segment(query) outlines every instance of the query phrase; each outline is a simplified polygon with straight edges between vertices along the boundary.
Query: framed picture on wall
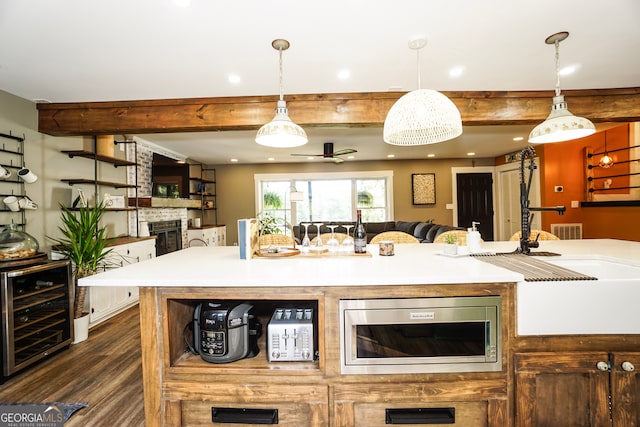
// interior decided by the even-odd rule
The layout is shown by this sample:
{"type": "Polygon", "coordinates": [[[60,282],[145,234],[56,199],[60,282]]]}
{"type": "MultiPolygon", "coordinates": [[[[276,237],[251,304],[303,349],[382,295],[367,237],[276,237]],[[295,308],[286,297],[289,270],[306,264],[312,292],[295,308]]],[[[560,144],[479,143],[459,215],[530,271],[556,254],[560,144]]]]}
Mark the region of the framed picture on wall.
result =
{"type": "Polygon", "coordinates": [[[413,205],[432,205],[436,203],[435,178],[435,173],[421,173],[419,174],[412,174],[412,201],[413,205]]]}

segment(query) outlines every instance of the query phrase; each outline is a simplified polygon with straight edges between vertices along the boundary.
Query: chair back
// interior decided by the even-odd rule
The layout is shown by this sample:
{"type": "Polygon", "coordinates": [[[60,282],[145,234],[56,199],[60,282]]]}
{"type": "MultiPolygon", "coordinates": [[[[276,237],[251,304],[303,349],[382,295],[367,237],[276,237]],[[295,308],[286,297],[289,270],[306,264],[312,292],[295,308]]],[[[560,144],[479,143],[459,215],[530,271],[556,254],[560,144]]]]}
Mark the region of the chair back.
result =
{"type": "MultiPolygon", "coordinates": [[[[551,233],[543,230],[531,230],[529,240],[533,241],[538,240],[560,240],[560,238],[551,233]]],[[[512,241],[519,241],[521,236],[521,231],[518,231],[511,236],[509,240],[512,241]]]]}
{"type": "Polygon", "coordinates": [[[467,231],[463,230],[450,230],[440,234],[434,239],[433,243],[447,243],[447,238],[451,235],[455,237],[456,241],[459,246],[467,246],[467,231]]]}
{"type": "Polygon", "coordinates": [[[295,246],[293,238],[283,234],[264,234],[260,235],[259,242],[260,246],[271,246],[269,245],[280,246],[293,247],[295,246]]]}
{"type": "Polygon", "coordinates": [[[195,247],[208,246],[206,242],[202,239],[198,238],[194,238],[188,241],[188,247],[195,247]]]}
{"type": "Polygon", "coordinates": [[[388,231],[377,234],[373,237],[369,243],[374,244],[384,241],[390,241],[394,243],[420,243],[420,241],[415,237],[407,233],[399,231],[388,231]]]}

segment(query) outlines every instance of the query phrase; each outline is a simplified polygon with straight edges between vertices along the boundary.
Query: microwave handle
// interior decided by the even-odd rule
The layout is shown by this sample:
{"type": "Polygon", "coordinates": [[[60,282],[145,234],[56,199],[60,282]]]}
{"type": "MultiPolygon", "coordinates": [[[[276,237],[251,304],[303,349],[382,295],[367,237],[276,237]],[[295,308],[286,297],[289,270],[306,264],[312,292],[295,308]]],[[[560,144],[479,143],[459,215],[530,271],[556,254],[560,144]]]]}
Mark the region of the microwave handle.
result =
{"type": "Polygon", "coordinates": [[[386,416],[386,424],[455,424],[455,408],[449,407],[451,408],[386,408],[385,414],[386,416]]]}

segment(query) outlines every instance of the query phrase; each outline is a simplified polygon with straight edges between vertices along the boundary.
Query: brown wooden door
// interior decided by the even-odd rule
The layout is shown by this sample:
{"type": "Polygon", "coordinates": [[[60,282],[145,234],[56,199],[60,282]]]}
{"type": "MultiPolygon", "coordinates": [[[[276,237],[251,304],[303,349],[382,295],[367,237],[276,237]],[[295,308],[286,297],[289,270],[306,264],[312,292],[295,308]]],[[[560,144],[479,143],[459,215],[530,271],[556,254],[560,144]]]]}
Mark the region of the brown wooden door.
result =
{"type": "Polygon", "coordinates": [[[601,427],[610,425],[609,410],[609,387],[608,354],[603,352],[564,352],[560,353],[547,352],[539,353],[515,354],[516,396],[516,427],[601,427]],[[602,370],[598,368],[598,362],[603,362],[602,370]]]}
{"type": "Polygon", "coordinates": [[[491,173],[465,173],[461,174],[457,174],[457,194],[458,226],[467,228],[471,227],[473,221],[479,222],[478,229],[483,240],[488,241],[494,240],[494,236],[493,219],[494,215],[493,204],[493,179],[491,173]]]}
{"type": "Polygon", "coordinates": [[[612,355],[611,372],[612,417],[614,427],[640,427],[640,353],[615,353],[612,355]]]}

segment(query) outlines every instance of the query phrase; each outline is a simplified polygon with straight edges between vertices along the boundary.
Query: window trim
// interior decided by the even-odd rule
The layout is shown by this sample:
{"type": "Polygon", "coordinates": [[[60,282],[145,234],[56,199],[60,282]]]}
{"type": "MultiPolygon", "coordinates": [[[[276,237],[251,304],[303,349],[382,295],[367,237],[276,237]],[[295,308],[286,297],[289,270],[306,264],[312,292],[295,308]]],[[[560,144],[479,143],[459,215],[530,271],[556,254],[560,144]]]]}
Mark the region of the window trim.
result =
{"type": "Polygon", "coordinates": [[[285,181],[294,182],[300,180],[330,180],[347,179],[351,180],[364,179],[379,179],[383,178],[387,180],[387,203],[389,220],[393,220],[394,216],[394,202],[393,179],[394,175],[393,170],[382,170],[378,171],[361,171],[339,172],[321,172],[299,173],[278,173],[254,174],[254,190],[256,211],[259,212],[263,209],[260,190],[260,186],[263,181],[285,181]]]}

